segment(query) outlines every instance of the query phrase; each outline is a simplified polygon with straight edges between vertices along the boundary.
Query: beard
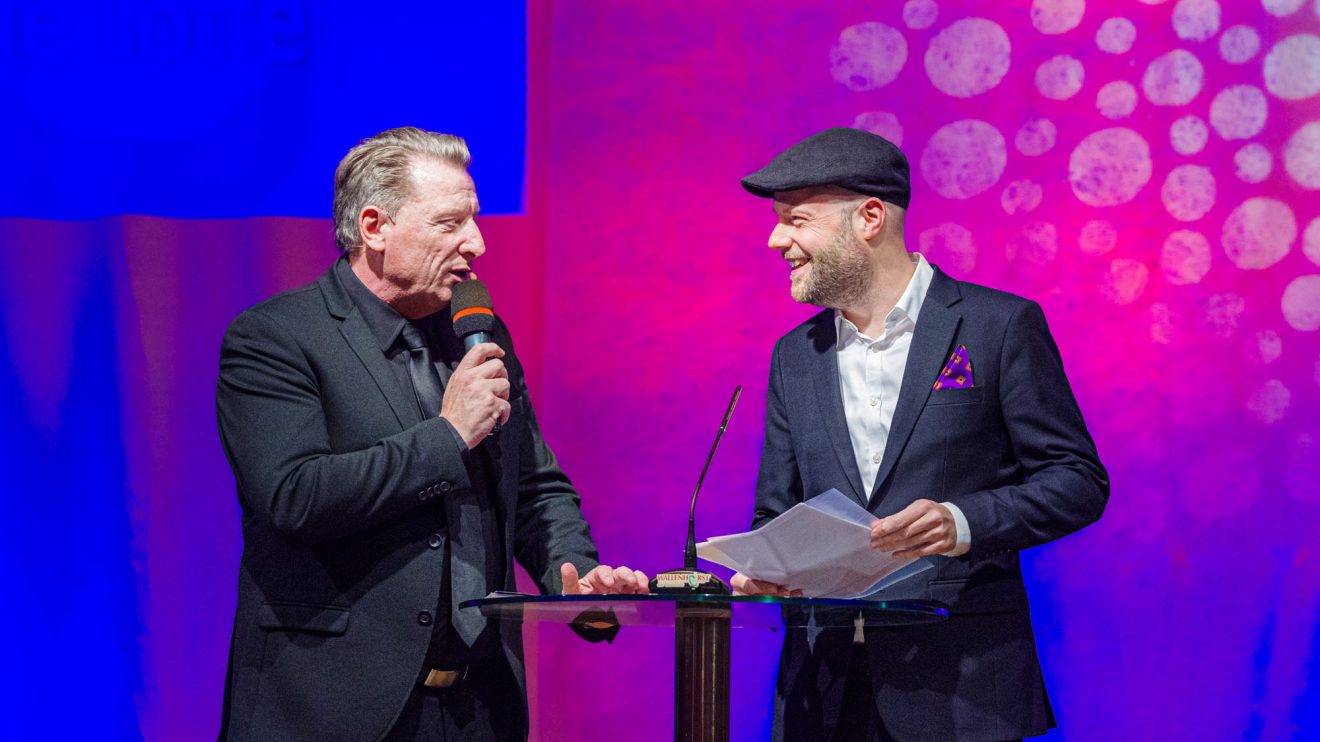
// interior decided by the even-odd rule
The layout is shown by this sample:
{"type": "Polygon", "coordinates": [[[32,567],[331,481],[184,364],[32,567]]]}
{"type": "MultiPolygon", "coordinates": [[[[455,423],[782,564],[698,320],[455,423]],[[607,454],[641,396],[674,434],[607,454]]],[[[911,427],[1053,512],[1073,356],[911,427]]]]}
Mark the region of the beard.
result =
{"type": "Polygon", "coordinates": [[[857,304],[866,296],[870,288],[872,272],[868,247],[849,232],[841,232],[823,248],[810,257],[810,273],[803,282],[791,284],[791,295],[796,302],[811,304],[825,308],[838,309],[857,304]]]}

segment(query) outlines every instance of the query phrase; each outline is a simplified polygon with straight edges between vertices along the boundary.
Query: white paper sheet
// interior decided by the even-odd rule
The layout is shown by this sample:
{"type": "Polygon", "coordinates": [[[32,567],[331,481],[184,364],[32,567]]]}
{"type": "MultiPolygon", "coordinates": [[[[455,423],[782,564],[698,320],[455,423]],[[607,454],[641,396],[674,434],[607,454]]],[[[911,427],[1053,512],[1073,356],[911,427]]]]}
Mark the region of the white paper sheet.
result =
{"type": "Polygon", "coordinates": [[[801,590],[805,596],[851,598],[867,595],[931,567],[928,561],[898,559],[870,547],[870,527],[877,519],[851,498],[833,489],[795,506],[755,531],[712,538],[697,545],[698,557],[734,569],[751,578],[780,584],[792,590],[801,590]]]}

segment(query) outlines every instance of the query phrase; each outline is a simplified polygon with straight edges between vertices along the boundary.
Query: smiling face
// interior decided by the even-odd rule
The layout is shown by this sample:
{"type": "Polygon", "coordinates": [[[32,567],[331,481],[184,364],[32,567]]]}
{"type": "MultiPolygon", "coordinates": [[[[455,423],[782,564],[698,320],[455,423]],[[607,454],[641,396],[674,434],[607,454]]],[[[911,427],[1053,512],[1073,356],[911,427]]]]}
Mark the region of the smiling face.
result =
{"type": "MultiPolygon", "coordinates": [[[[473,180],[461,166],[421,156],[412,163],[409,195],[391,217],[380,212],[373,230],[364,227],[364,234],[375,231],[367,239],[368,247],[378,247],[381,258],[381,276],[392,288],[389,303],[404,316],[416,319],[449,306],[454,284],[468,277],[474,260],[485,252],[485,245],[475,219],[479,208],[473,180]]],[[[374,205],[363,209],[363,220],[370,220],[374,205]]]]}
{"type": "Polygon", "coordinates": [[[845,309],[864,299],[869,289],[872,276],[871,249],[854,231],[852,217],[858,202],[858,196],[832,188],[811,188],[774,194],[774,209],[779,220],[770,235],[769,246],[781,253],[790,266],[790,292],[795,301],[828,308],[845,309]]]}

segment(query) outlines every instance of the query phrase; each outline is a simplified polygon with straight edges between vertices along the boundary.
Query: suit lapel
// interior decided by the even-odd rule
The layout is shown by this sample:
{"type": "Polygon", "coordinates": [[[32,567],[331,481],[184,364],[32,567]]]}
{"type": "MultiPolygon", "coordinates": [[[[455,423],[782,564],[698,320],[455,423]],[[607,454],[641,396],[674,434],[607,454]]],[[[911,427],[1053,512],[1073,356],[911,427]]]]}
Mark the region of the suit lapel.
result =
{"type": "Polygon", "coordinates": [[[341,320],[339,331],[360,361],[366,368],[390,406],[401,428],[408,428],[420,422],[421,414],[412,391],[401,387],[372,332],[340,282],[334,264],[318,281],[329,312],[333,316],[341,320]]]}
{"type": "Polygon", "coordinates": [[[879,491],[896,464],[930,395],[934,382],[947,359],[962,316],[949,307],[960,300],[960,293],[955,282],[936,268],[927,296],[922,306],[910,346],[902,383],[883,458],[871,492],[872,497],[879,491]]]}
{"type": "Polygon", "coordinates": [[[375,337],[360,314],[354,308],[340,326],[341,334],[369,372],[403,428],[408,428],[420,422],[420,411],[411,390],[402,388],[392,370],[375,337]]]}
{"type": "Polygon", "coordinates": [[[823,351],[814,350],[813,362],[815,366],[810,375],[816,390],[822,416],[821,420],[828,434],[832,448],[836,453],[839,464],[847,479],[853,497],[863,506],[867,504],[852,446],[843,405],[837,355],[837,337],[832,313],[824,316],[829,330],[824,334],[829,340],[823,351]]]}

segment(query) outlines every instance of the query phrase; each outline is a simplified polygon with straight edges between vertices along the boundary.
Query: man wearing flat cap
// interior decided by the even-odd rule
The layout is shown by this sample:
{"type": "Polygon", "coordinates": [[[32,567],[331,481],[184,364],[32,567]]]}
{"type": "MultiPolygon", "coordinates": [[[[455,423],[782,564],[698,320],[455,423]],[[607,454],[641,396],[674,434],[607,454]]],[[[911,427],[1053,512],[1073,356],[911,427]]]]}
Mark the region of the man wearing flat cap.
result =
{"type": "MultiPolygon", "coordinates": [[[[955,740],[997,742],[1042,734],[1055,725],[1036,653],[1018,552],[1067,535],[1099,519],[1109,496],[1108,479],[1079,410],[1039,304],[1010,294],[953,279],[905,247],[904,220],[910,197],[909,166],[902,152],[883,137],[843,127],[808,137],[741,182],[754,195],[772,199],[777,221],[768,243],[789,263],[791,296],[825,310],[782,337],[773,349],[767,398],[766,432],[752,528],[759,527],[798,503],[832,489],[849,494],[878,518],[871,531],[871,547],[933,564],[932,568],[875,596],[884,599],[933,599],[950,606],[948,621],[905,627],[795,628],[786,632],[777,685],[774,731],[776,740],[955,740]]],[[[783,587],[735,575],[734,589],[745,594],[783,594],[783,587]]]]}

